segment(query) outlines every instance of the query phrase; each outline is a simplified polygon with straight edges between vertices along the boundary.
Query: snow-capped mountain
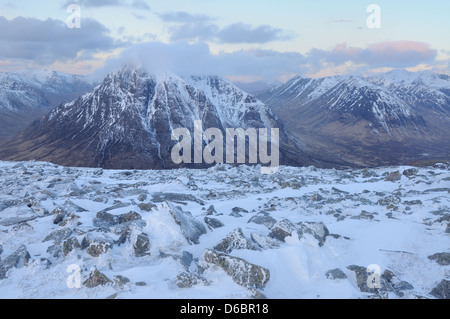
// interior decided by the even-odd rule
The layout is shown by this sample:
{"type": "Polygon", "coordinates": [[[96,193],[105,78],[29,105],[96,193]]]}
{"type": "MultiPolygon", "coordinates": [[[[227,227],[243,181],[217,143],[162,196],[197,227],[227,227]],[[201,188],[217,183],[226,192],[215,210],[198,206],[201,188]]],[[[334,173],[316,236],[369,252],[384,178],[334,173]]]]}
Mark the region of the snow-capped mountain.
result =
{"type": "Polygon", "coordinates": [[[194,132],[194,121],[201,120],[204,128],[217,128],[224,132],[226,128],[280,128],[280,143],[289,140],[277,118],[265,105],[253,96],[242,91],[226,80],[212,76],[182,78],[172,74],[152,75],[143,69],[132,66],[127,66],[122,69],[107,76],[104,81],[90,92],[71,102],[61,105],[41,120],[35,122],[11,142],[4,147],[3,158],[16,159],[35,159],[51,161],[64,165],[115,168],[171,168],[175,166],[171,158],[172,147],[178,142],[172,140],[172,132],[179,127],[194,132]]]}
{"type": "Polygon", "coordinates": [[[0,140],[14,135],[31,123],[32,121],[48,112],[62,102],[69,101],[91,89],[92,85],[86,80],[84,76],[66,74],[48,70],[28,70],[17,72],[4,72],[0,73],[0,140]]]}
{"type": "Polygon", "coordinates": [[[436,74],[429,72],[414,73],[405,71],[394,71],[367,77],[352,75],[343,75],[317,79],[313,79],[297,76],[286,83],[257,96],[264,102],[278,115],[292,134],[302,138],[307,151],[327,157],[334,157],[337,161],[342,160],[351,164],[370,165],[398,164],[417,159],[424,154],[440,158],[447,157],[449,152],[448,137],[450,133],[450,78],[446,75],[436,74]]]}

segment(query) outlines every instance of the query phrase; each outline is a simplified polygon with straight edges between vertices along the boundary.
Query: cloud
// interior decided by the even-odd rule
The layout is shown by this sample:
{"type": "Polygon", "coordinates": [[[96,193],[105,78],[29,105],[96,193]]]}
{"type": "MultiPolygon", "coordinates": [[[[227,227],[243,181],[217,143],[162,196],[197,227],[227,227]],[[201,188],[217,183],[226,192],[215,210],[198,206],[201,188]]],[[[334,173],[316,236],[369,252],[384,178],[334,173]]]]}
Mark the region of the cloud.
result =
{"type": "Polygon", "coordinates": [[[432,49],[429,44],[421,42],[411,41],[387,41],[371,44],[366,48],[351,47],[344,43],[335,46],[333,50],[328,51],[317,49],[312,49],[308,55],[311,59],[313,64],[324,62],[331,63],[335,65],[340,65],[349,62],[357,64],[363,64],[372,67],[386,67],[401,68],[412,67],[420,64],[433,62],[437,56],[437,50],[432,49]]]}
{"type": "Polygon", "coordinates": [[[75,59],[81,55],[85,57],[101,51],[107,51],[116,48],[119,44],[109,34],[109,30],[97,21],[87,18],[82,20],[82,27],[79,29],[69,29],[63,21],[51,19],[42,20],[31,18],[18,17],[12,20],[8,20],[4,17],[0,17],[0,56],[1,59],[16,59],[29,60],[41,64],[50,64],[56,61],[62,61],[70,59],[75,59]]]}
{"type": "Polygon", "coordinates": [[[119,58],[111,59],[106,62],[105,67],[97,71],[94,75],[96,79],[101,79],[105,74],[118,69],[128,63],[145,67],[150,73],[155,74],[170,72],[180,75],[216,75],[232,77],[248,77],[268,80],[277,79],[284,76],[302,73],[307,69],[301,64],[305,63],[305,56],[299,53],[292,52],[284,53],[267,50],[238,51],[231,53],[220,53],[215,55],[211,53],[208,44],[202,43],[190,44],[186,42],[181,42],[166,44],[159,42],[148,42],[132,46],[123,52],[119,58]]]}
{"type": "Polygon", "coordinates": [[[179,11],[180,12],[169,12],[157,14],[164,22],[173,24],[168,28],[171,41],[211,41],[221,43],[266,43],[274,41],[282,41],[292,39],[292,35],[288,34],[280,28],[275,28],[268,25],[262,25],[255,27],[242,23],[235,23],[221,28],[215,23],[215,19],[205,15],[188,13],[179,11]]]}
{"type": "Polygon", "coordinates": [[[149,6],[145,1],[141,0],[128,1],[120,0],[65,0],[63,7],[67,7],[71,4],[77,4],[84,7],[89,8],[114,7],[128,7],[139,10],[152,10],[149,6]]]}

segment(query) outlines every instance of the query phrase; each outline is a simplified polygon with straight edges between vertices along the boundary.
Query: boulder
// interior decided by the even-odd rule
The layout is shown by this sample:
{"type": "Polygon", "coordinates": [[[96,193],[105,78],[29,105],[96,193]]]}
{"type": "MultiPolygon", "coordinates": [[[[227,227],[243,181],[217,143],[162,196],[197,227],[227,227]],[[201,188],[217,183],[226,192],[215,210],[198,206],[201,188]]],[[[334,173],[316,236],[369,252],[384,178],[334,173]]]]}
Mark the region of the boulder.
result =
{"type": "Polygon", "coordinates": [[[183,272],[179,274],[178,273],[175,283],[178,287],[183,289],[187,288],[191,288],[198,285],[209,286],[210,282],[206,279],[197,275],[191,273],[185,272],[183,272]]]}
{"type": "Polygon", "coordinates": [[[335,269],[333,269],[326,272],[326,274],[325,274],[327,279],[335,280],[338,279],[346,279],[347,277],[346,275],[341,269],[337,268],[335,269]]]}
{"type": "Polygon", "coordinates": [[[81,248],[81,246],[76,237],[71,237],[63,243],[62,251],[65,257],[66,256],[74,249],[77,248],[81,248]]]}
{"type": "Polygon", "coordinates": [[[321,222],[303,222],[297,224],[297,231],[299,238],[302,238],[305,234],[309,234],[313,236],[314,238],[318,240],[320,248],[321,247],[325,244],[326,237],[330,235],[328,228],[321,222]]]}
{"type": "Polygon", "coordinates": [[[436,261],[439,265],[443,266],[447,266],[450,265],[450,253],[444,252],[442,253],[437,253],[428,257],[428,259],[436,261]]]}
{"type": "Polygon", "coordinates": [[[235,249],[242,249],[257,250],[254,244],[248,239],[244,235],[241,228],[239,228],[228,234],[228,235],[224,238],[216,245],[214,246],[214,250],[224,253],[229,254],[235,249]]]}
{"type": "Polygon", "coordinates": [[[8,271],[13,268],[20,268],[26,266],[31,258],[31,257],[25,245],[22,245],[12,254],[4,259],[0,264],[0,280],[5,278],[8,271]]]}
{"type": "Polygon", "coordinates": [[[441,299],[450,299],[450,280],[443,279],[430,293],[430,294],[436,298],[441,299]]]}
{"type": "Polygon", "coordinates": [[[112,283],[112,281],[105,275],[99,271],[97,270],[96,270],[92,272],[91,273],[88,279],[83,283],[86,287],[91,288],[93,288],[99,286],[103,286],[109,283],[112,283]]]}
{"type": "Polygon", "coordinates": [[[149,255],[150,255],[150,240],[147,234],[143,233],[142,233],[138,235],[136,240],[133,246],[136,258],[137,257],[143,257],[149,255]]]}
{"type": "Polygon", "coordinates": [[[219,228],[224,227],[224,225],[220,220],[210,217],[205,217],[204,220],[206,224],[210,227],[214,229],[218,229],[219,228]]]}
{"type": "Polygon", "coordinates": [[[280,247],[280,243],[278,240],[268,237],[256,233],[252,233],[251,236],[252,241],[259,247],[262,249],[273,249],[278,248],[280,247]]]}
{"type": "Polygon", "coordinates": [[[284,242],[286,237],[292,236],[293,232],[297,230],[295,226],[291,221],[287,219],[284,219],[274,224],[269,235],[269,237],[276,239],[280,241],[284,242]]]}
{"type": "Polygon", "coordinates": [[[206,227],[201,223],[193,217],[191,213],[183,211],[181,207],[177,206],[173,206],[171,203],[167,203],[171,215],[174,219],[176,223],[180,226],[181,231],[190,244],[199,244],[199,240],[200,236],[207,233],[206,227]]]}
{"type": "Polygon", "coordinates": [[[263,225],[270,229],[275,225],[276,221],[275,219],[266,213],[260,213],[254,216],[249,219],[248,223],[253,223],[263,225]]]}
{"type": "Polygon", "coordinates": [[[56,243],[60,243],[64,240],[68,239],[73,232],[70,228],[63,228],[65,229],[60,229],[52,232],[44,238],[43,242],[52,241],[53,241],[56,243]]]}
{"type": "Polygon", "coordinates": [[[243,259],[231,256],[208,249],[207,248],[203,256],[203,260],[206,266],[214,265],[223,269],[233,280],[233,281],[242,286],[249,288],[263,289],[266,285],[270,278],[270,273],[268,269],[250,263],[243,259]]]}

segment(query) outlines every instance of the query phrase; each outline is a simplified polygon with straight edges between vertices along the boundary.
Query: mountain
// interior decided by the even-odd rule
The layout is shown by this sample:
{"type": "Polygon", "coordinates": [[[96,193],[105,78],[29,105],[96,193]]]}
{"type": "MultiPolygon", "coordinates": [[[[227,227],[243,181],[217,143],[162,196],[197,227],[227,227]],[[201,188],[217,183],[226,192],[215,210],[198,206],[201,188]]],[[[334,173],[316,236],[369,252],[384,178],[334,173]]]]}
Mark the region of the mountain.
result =
{"type": "Polygon", "coordinates": [[[404,71],[395,71],[367,77],[351,75],[345,75],[314,79],[297,76],[286,83],[263,93],[257,96],[264,102],[278,115],[292,134],[302,139],[304,150],[316,157],[342,164],[346,163],[352,166],[374,166],[406,163],[432,159],[449,159],[450,144],[450,80],[448,76],[427,72],[415,73],[404,71]]]}
{"type": "MultiPolygon", "coordinates": [[[[102,82],[90,92],[69,103],[62,104],[44,117],[34,122],[11,141],[0,147],[0,158],[7,160],[39,160],[48,161],[63,165],[111,168],[158,169],[180,167],[172,162],[171,151],[177,142],[171,139],[173,130],[184,127],[193,133],[195,120],[202,120],[203,128],[218,128],[222,133],[227,128],[280,128],[280,142],[283,146],[282,158],[286,161],[302,161],[296,143],[290,139],[276,116],[262,103],[253,96],[242,91],[228,81],[214,76],[195,76],[182,78],[172,74],[152,75],[141,68],[128,66],[116,72],[109,74],[102,82]]],[[[195,165],[191,167],[202,167],[202,165],[195,165]]]]}
{"type": "Polygon", "coordinates": [[[277,81],[264,81],[244,82],[234,81],[233,83],[239,88],[243,90],[244,91],[256,96],[257,95],[264,93],[264,92],[280,85],[281,85],[281,82],[277,81]]]}
{"type": "Polygon", "coordinates": [[[65,74],[47,70],[29,70],[18,72],[4,72],[0,73],[0,140],[4,140],[15,135],[21,130],[25,128],[34,120],[42,116],[61,103],[65,101],[69,101],[90,90],[93,86],[82,76],[65,74]]]}

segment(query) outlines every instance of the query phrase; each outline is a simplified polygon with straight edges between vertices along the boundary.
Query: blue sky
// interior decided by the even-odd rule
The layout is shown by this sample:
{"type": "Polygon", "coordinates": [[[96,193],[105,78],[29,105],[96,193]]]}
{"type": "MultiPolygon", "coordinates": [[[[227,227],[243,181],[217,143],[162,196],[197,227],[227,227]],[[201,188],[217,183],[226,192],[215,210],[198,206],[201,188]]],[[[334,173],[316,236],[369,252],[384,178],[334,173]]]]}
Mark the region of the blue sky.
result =
{"type": "Polygon", "coordinates": [[[154,62],[155,57],[165,56],[163,65],[179,65],[178,61],[188,59],[192,69],[182,67],[187,72],[215,72],[233,79],[248,81],[261,79],[270,80],[284,80],[296,74],[318,77],[351,72],[379,72],[401,67],[412,71],[429,70],[450,74],[450,18],[450,0],[413,1],[399,0],[280,0],[276,1],[252,0],[241,1],[195,0],[168,0],[164,1],[136,0],[56,0],[41,1],[21,0],[16,1],[0,0],[0,67],[3,71],[26,67],[39,67],[74,73],[89,73],[115,64],[124,57],[137,56],[154,62]],[[79,4],[81,8],[81,30],[68,29],[64,23],[70,14],[65,11],[70,3],[79,4]],[[371,4],[377,4],[381,10],[381,28],[370,29],[366,22],[369,15],[366,8],[371,4]],[[209,67],[204,67],[202,61],[208,61],[209,67]],[[196,54],[203,59],[195,59],[196,54]]]}

